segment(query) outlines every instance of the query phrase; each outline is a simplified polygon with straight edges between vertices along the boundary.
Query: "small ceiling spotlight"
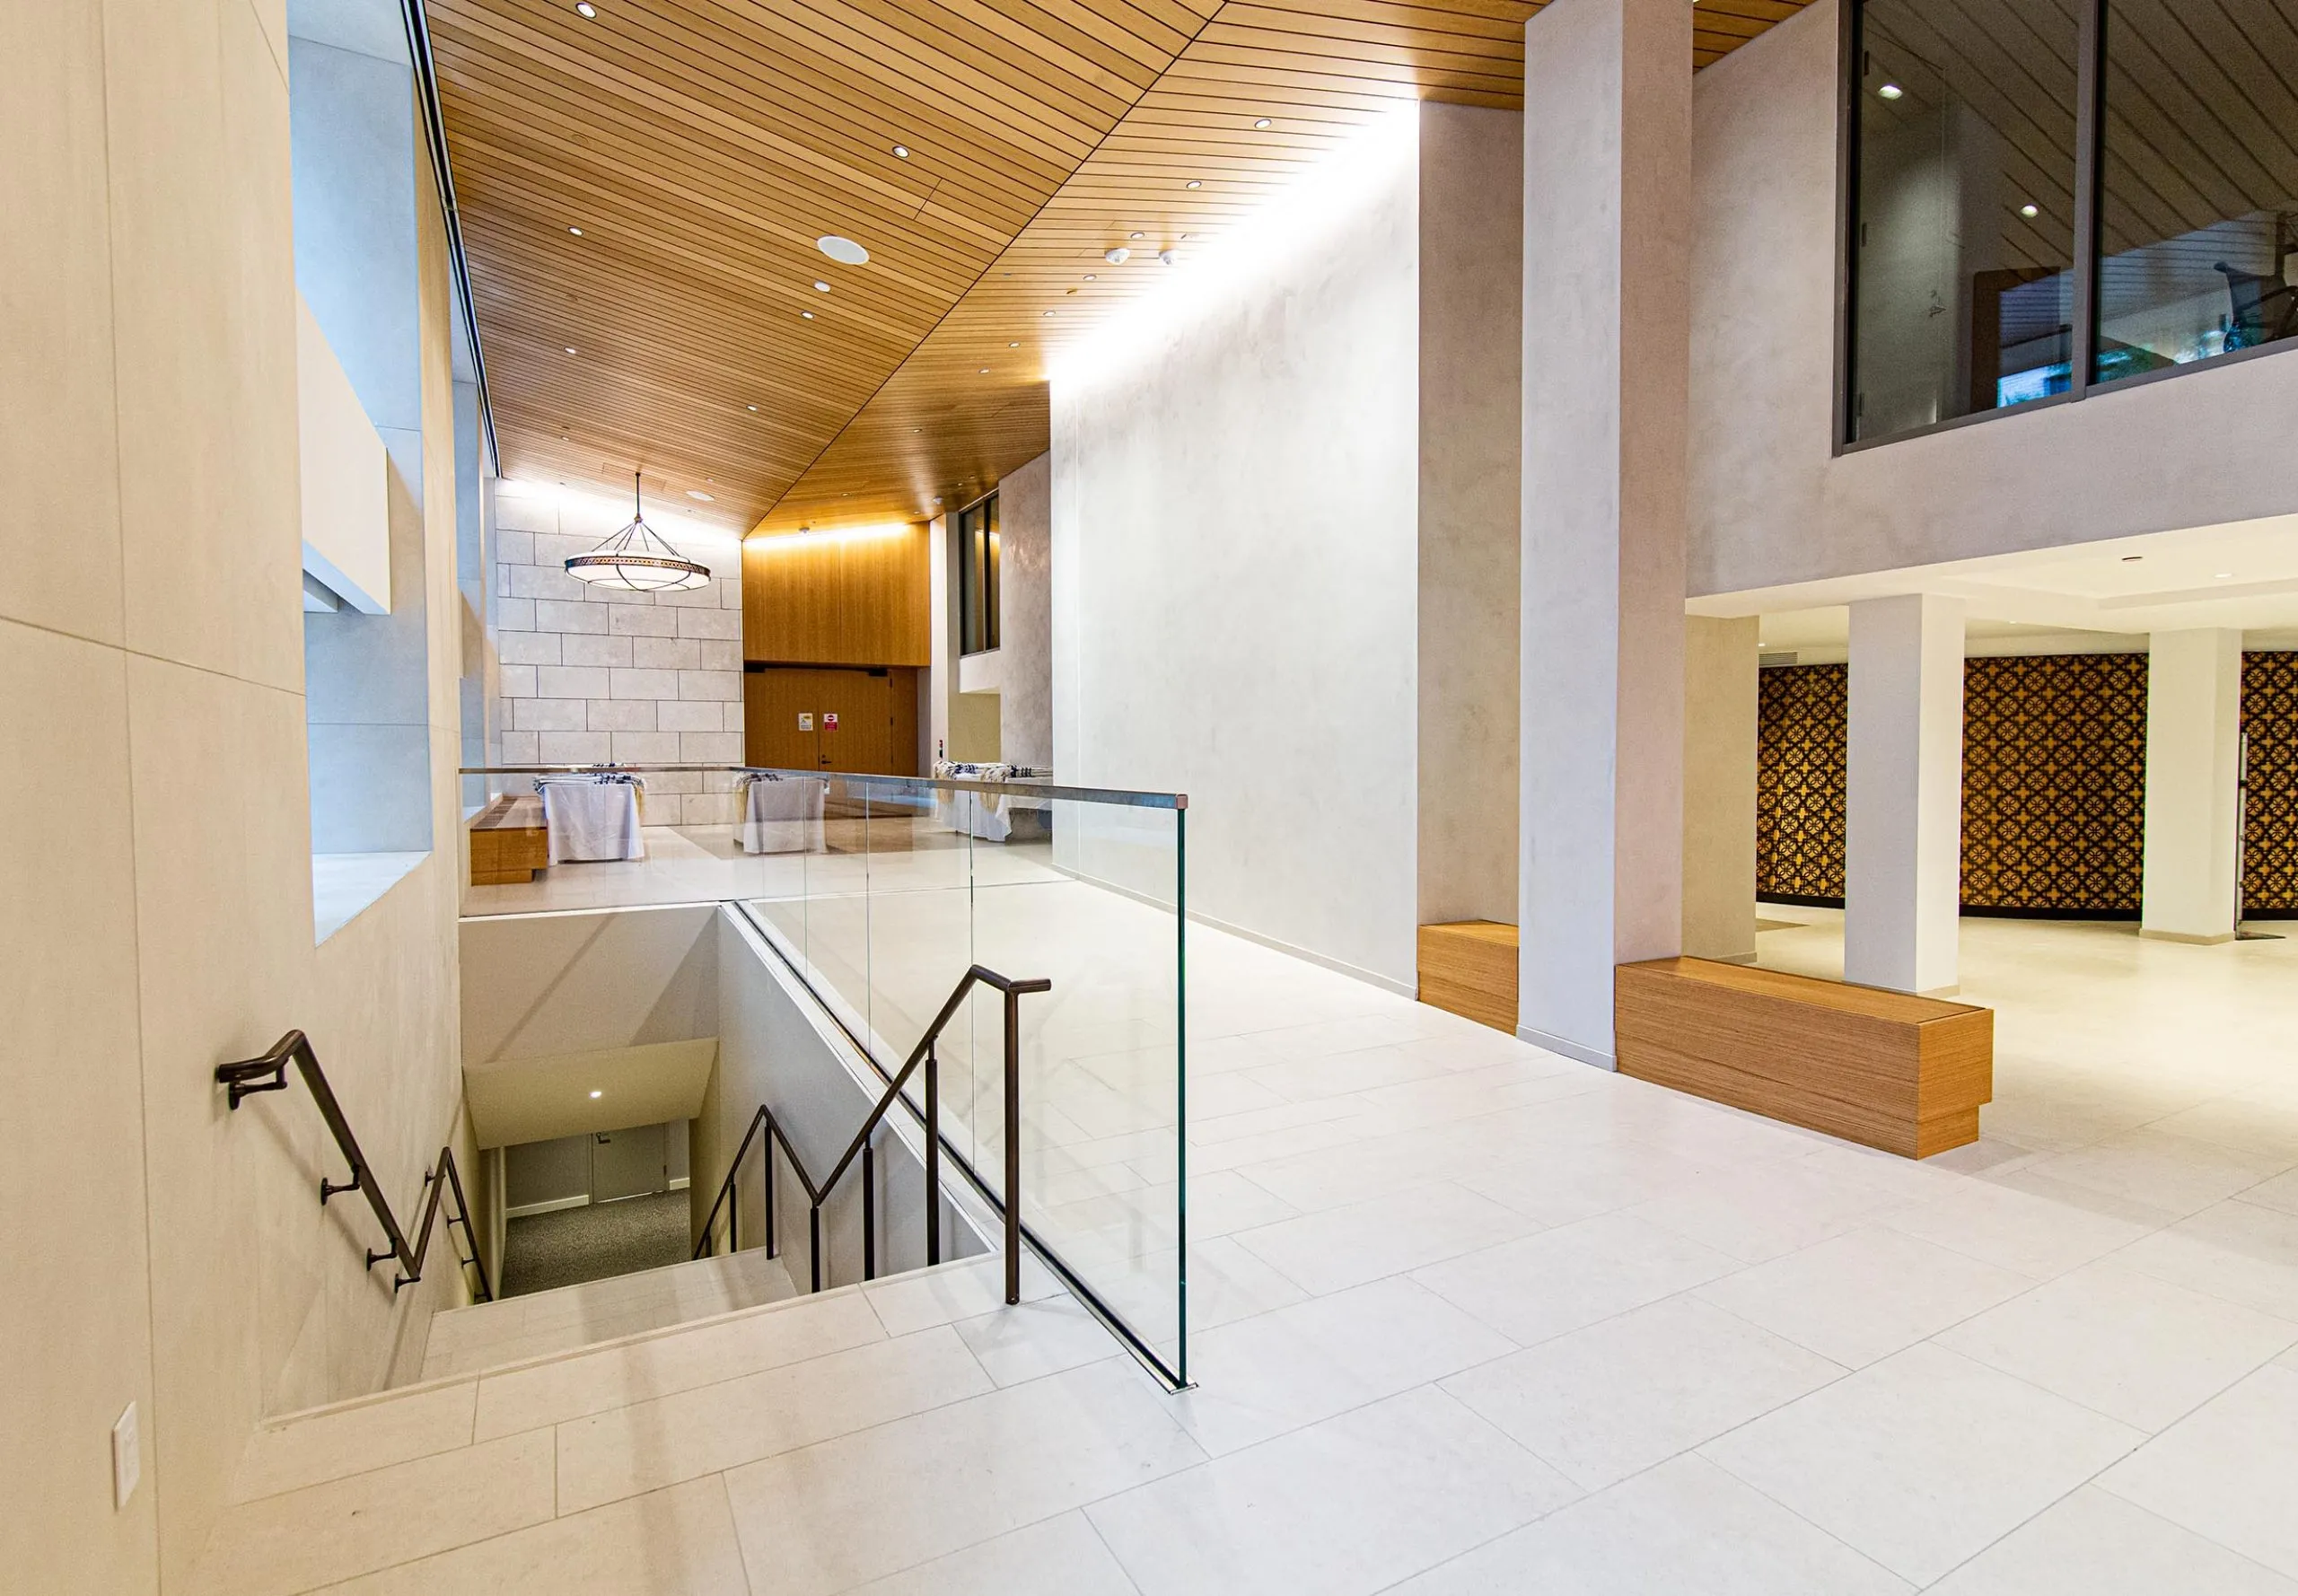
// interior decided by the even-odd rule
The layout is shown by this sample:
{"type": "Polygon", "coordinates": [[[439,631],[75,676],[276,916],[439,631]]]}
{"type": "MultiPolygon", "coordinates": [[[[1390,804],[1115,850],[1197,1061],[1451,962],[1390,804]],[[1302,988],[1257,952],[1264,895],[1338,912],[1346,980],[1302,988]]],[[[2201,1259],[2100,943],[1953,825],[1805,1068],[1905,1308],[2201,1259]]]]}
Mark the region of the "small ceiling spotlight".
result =
{"type": "Polygon", "coordinates": [[[1886,83],[1878,89],[1879,97],[1888,101],[1895,101],[1903,97],[1904,91],[1899,84],[1892,83],[1886,83]]]}
{"type": "Polygon", "coordinates": [[[715,495],[697,489],[688,489],[685,495],[698,502],[706,503],[715,502],[715,495]]]}
{"type": "Polygon", "coordinates": [[[1134,231],[1127,235],[1129,239],[1135,241],[1142,240],[1145,235],[1141,231],[1134,231]]]}
{"type": "Polygon", "coordinates": [[[583,229],[578,226],[570,225],[567,230],[572,236],[579,237],[583,236],[583,229]]]}
{"type": "Polygon", "coordinates": [[[1202,180],[1191,180],[1184,184],[1186,189],[1195,190],[1202,188],[1202,180]]]}
{"type": "Polygon", "coordinates": [[[2222,581],[2233,580],[2235,574],[2225,572],[2215,574],[2215,580],[2222,581]]]}
{"type": "Polygon", "coordinates": [[[595,19],[597,13],[595,6],[587,0],[578,0],[573,8],[577,13],[587,20],[595,19]]]}
{"type": "Polygon", "coordinates": [[[1190,241],[1196,236],[1192,233],[1188,232],[1184,232],[1180,235],[1180,241],[1190,241]]]}
{"type": "Polygon", "coordinates": [[[831,234],[817,238],[817,247],[824,255],[839,263],[853,266],[866,264],[870,258],[865,248],[854,241],[840,235],[831,234]]]}
{"type": "Polygon", "coordinates": [[[800,312],[802,319],[807,320],[816,320],[815,313],[810,311],[803,311],[800,312]]]}
{"type": "Polygon", "coordinates": [[[1264,130],[1270,128],[1274,125],[1271,118],[1263,117],[1256,119],[1252,124],[1255,128],[1264,130]]]}
{"type": "Polygon", "coordinates": [[[1017,348],[1020,346],[1018,341],[1013,341],[1008,344],[1008,348],[1017,348]]]}
{"type": "Polygon", "coordinates": [[[575,346],[569,346],[564,347],[565,354],[571,356],[577,355],[578,352],[575,346]]]}
{"type": "Polygon", "coordinates": [[[750,413],[755,414],[759,412],[759,407],[754,404],[747,406],[747,410],[750,413]]]}
{"type": "MultiPolygon", "coordinates": [[[[602,1098],[602,1091],[594,1089],[589,1092],[589,1097],[594,1101],[602,1098]]],[[[587,10],[587,7],[578,7],[578,9],[587,10]]]]}
{"type": "Polygon", "coordinates": [[[1103,258],[1106,262],[1112,265],[1121,265],[1129,259],[1131,251],[1124,246],[1117,246],[1106,251],[1103,258]]]}
{"type": "Polygon", "coordinates": [[[822,293],[828,293],[831,291],[831,286],[827,281],[816,280],[812,285],[816,291],[822,293]]]}
{"type": "Polygon", "coordinates": [[[1177,251],[1169,249],[1160,252],[1158,258],[1161,263],[1170,267],[1177,262],[1177,251]]]}
{"type": "Polygon", "coordinates": [[[1083,275],[1083,281],[1089,282],[1097,281],[1096,274],[1088,273],[1083,275]]]}
{"type": "Polygon", "coordinates": [[[2021,206],[2020,213],[2022,216],[2030,220],[2037,218],[2039,215],[2039,206],[2030,203],[2021,206]]]}
{"type": "Polygon", "coordinates": [[[1053,309],[1048,309],[1042,312],[1043,316],[1048,318],[1052,317],[1057,313],[1053,309]]]}
{"type": "Polygon", "coordinates": [[[891,152],[897,158],[905,159],[910,158],[911,153],[908,146],[899,144],[891,147],[891,152]]]}

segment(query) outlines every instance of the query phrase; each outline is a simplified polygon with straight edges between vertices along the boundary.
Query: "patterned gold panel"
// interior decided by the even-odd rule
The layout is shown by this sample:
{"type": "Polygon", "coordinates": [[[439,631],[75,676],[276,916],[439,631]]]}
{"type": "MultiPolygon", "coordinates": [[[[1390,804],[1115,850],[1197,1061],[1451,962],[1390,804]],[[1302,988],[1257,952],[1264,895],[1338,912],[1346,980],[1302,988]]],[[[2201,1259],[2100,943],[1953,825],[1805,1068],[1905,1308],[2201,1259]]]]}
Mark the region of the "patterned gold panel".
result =
{"type": "Polygon", "coordinates": [[[2144,847],[2147,659],[2143,653],[1971,659],[1966,664],[1961,901],[1967,909],[2069,916],[2134,916],[2139,911],[2144,847]]]}
{"type": "Polygon", "coordinates": [[[1829,665],[1766,669],[1759,674],[1758,893],[1767,898],[1840,903],[1845,890],[1846,666],[1829,665]]]}
{"type": "Polygon", "coordinates": [[[2245,817],[2243,899],[2248,911],[2287,916],[2298,912],[2298,652],[2249,653],[2244,659],[2242,723],[2250,740],[2249,780],[2245,817]]]}

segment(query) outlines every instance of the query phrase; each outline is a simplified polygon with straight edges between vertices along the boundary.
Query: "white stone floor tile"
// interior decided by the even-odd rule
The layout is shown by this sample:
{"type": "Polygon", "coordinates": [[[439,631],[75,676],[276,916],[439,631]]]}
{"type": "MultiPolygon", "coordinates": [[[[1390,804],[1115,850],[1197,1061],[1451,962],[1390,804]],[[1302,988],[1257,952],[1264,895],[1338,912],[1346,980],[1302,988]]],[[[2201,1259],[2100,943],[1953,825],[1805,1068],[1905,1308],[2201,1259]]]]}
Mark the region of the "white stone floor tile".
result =
{"type": "Polygon", "coordinates": [[[2091,1486],[2065,1497],[1933,1586],[1935,1596],[2166,1596],[2173,1592],[2211,1596],[2298,1596],[2298,1583],[2130,1503],[2091,1486]]]}
{"type": "Polygon", "coordinates": [[[1899,1596],[1915,1587],[1696,1454],[1686,1455],[1620,1483],[1394,1588],[1394,1596],[1899,1596]]]}
{"type": "Polygon", "coordinates": [[[329,1596],[439,1596],[443,1592],[484,1592],[486,1596],[749,1596],[752,1589],[743,1566],[722,1479],[715,1476],[561,1518],[325,1588],[329,1596]]]}
{"type": "Polygon", "coordinates": [[[228,1508],[220,1515],[194,1580],[194,1590],[215,1596],[285,1596],[514,1530],[554,1517],[552,1433],[541,1429],[265,1497],[228,1508]]]}
{"type": "Polygon", "coordinates": [[[1463,1171],[1457,1178],[1461,1185],[1527,1215],[1544,1226],[1561,1226],[1646,1203],[1701,1179],[1715,1167],[1632,1140],[1574,1141],[1546,1138],[1463,1171]]]}
{"type": "Polygon", "coordinates": [[[1221,1455],[1513,1352],[1515,1344],[1408,1280],[1395,1278],[1320,1298],[1206,1332],[1194,1340],[1190,1352],[1191,1373],[1198,1388],[1174,1399],[1174,1414],[1208,1452],[1221,1455]]]}
{"type": "Polygon", "coordinates": [[[1631,1216],[1688,1237],[1747,1263],[1759,1262],[1800,1250],[1876,1220],[1905,1201],[1867,1182],[1855,1183],[1831,1177],[1804,1158],[1728,1166],[1708,1172],[1662,1196],[1625,1210],[1631,1216]]]}
{"type": "Polygon", "coordinates": [[[2032,1287],[2032,1279],[1893,1230],[1873,1227],[1842,1235],[1702,1286],[1698,1293],[1709,1302],[1847,1367],[1873,1364],[2032,1287]]]}
{"type": "Polygon", "coordinates": [[[2110,1259],[2086,1267],[1956,1326],[1937,1337],[1939,1344],[2145,1430],[2159,1431],[2298,1342],[2298,1326],[2144,1275],[2110,1259]]]}
{"type": "Polygon", "coordinates": [[[1314,1295],[1329,1293],[1493,1245],[1536,1228],[1536,1221],[1448,1181],[1408,1188],[1359,1203],[1235,1233],[1238,1242],[1314,1295]]]}
{"type": "Polygon", "coordinates": [[[769,1457],[985,1393],[994,1386],[954,1330],[938,1328],[563,1423],[557,1427],[557,1510],[573,1512],[769,1457]]]}
{"type": "Polygon", "coordinates": [[[2152,1122],[2149,1130],[2201,1140],[2261,1155],[2270,1161],[2290,1161],[2293,1149],[2298,1149],[2298,1101],[2284,1102],[2229,1097],[2215,1099],[2152,1122]]]}
{"type": "Polygon", "coordinates": [[[1609,1215],[1543,1232],[1418,1271],[1413,1279],[1521,1345],[1532,1345],[1730,1274],[1738,1261],[1706,1246],[1623,1215],[1609,1215]]]}
{"type": "Polygon", "coordinates": [[[2176,1215],[2158,1211],[2145,1218],[2134,1216],[2126,1205],[2108,1202],[2076,1188],[2061,1188],[2049,1196],[1984,1179],[1966,1179],[1945,1193],[1892,1210],[1879,1217],[1880,1224],[2024,1276],[2045,1280],[2103,1257],[2176,1220],[2176,1215]]]}
{"type": "Polygon", "coordinates": [[[985,1315],[956,1322],[955,1331],[986,1373],[997,1386],[1012,1385],[1104,1359],[1123,1349],[1117,1337],[1076,1300],[1065,1293],[1008,1307],[1003,1305],[985,1315]]]}
{"type": "Polygon", "coordinates": [[[474,1437],[476,1383],[463,1382],[395,1399],[385,1398],[264,1426],[254,1434],[233,1480],[229,1500],[241,1502],[469,1445],[474,1437]]]}
{"type": "MultiPolygon", "coordinates": [[[[864,1287],[863,1296],[882,1323],[886,1333],[898,1336],[981,1315],[1004,1304],[1004,1259],[992,1257],[899,1276],[864,1287]]],[[[1061,1291],[1057,1280],[1032,1257],[1025,1257],[1022,1272],[1022,1295],[1024,1302],[1043,1300],[1061,1291]]]]}
{"type": "Polygon", "coordinates": [[[2028,1166],[2030,1173],[2070,1184],[2089,1187],[2127,1200],[2188,1215],[2298,1166],[2298,1143],[2273,1153],[2250,1151],[2147,1127],[2136,1130],[2028,1166]]]}
{"type": "Polygon", "coordinates": [[[2254,1373],[2159,1436],[2099,1479],[2102,1488],[2293,1578],[2298,1578],[2298,1370],[2277,1364],[2254,1373]]]}
{"type": "Polygon", "coordinates": [[[1422,1387],[1132,1491],[1088,1509],[1088,1514],[1144,1596],[1210,1596],[1293,1591],[1328,1596],[1364,1596],[1531,1521],[1579,1494],[1569,1482],[1441,1390],[1422,1387]]]}
{"type": "Polygon", "coordinates": [[[1130,1360],[1113,1360],[971,1399],[734,1469],[724,1476],[747,1564],[758,1586],[783,1596],[822,1596],[913,1566],[1201,1462],[1205,1456],[1176,1422],[1164,1398],[1130,1360]]]}
{"type": "Polygon", "coordinates": [[[2241,1193],[2240,1200],[2276,1209],[2285,1213],[2298,1215],[2298,1171],[2293,1171],[2241,1193]]]}
{"type": "Polygon", "coordinates": [[[1701,1454],[1919,1587],[1934,1581],[2136,1447],[2142,1433],[1941,1347],[1926,1345],[1910,1348],[1706,1444],[1701,1454]]]}
{"type": "MultiPolygon", "coordinates": [[[[855,1596],[1139,1596],[1136,1589],[1083,1513],[1070,1512],[855,1588],[855,1596]]],[[[773,1589],[770,1580],[760,1588],[773,1589]]]]}
{"type": "Polygon", "coordinates": [[[2239,1199],[2216,1205],[2177,1224],[2145,1237],[2117,1255],[2118,1260],[2140,1271],[2279,1317],[2298,1321],[2298,1215],[2239,1199]]]}
{"type": "Polygon", "coordinates": [[[1844,1368],[1692,1297],[1679,1295],[1449,1377],[1441,1386],[1586,1490],[1601,1489],[1824,1386],[1845,1374],[1844,1368]]]}

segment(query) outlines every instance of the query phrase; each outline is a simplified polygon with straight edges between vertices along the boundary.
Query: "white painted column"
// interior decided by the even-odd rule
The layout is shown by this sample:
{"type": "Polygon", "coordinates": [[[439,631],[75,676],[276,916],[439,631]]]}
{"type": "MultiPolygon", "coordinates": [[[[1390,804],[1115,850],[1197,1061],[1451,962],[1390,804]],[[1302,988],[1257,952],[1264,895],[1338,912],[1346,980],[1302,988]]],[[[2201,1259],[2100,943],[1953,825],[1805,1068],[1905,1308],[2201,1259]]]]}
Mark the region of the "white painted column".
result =
{"type": "Polygon", "coordinates": [[[1759,677],[1760,618],[1688,618],[1686,621],[1684,770],[1683,951],[1689,956],[1733,962],[1752,962],[1756,953],[1756,888],[1759,677]]]}
{"type": "Polygon", "coordinates": [[[1520,1031],[1526,1039],[1606,1068],[1613,1065],[1614,967],[1678,952],[1681,938],[1684,558],[1688,349],[1690,8],[1680,0],[1555,0],[1526,24],[1525,140],[1520,1031]]]}
{"type": "Polygon", "coordinates": [[[2221,628],[2156,634],[2151,638],[2144,859],[2143,934],[2149,937],[2198,943],[2232,941],[2237,909],[2237,797],[2242,633],[2221,628]]]}
{"type": "Polygon", "coordinates": [[[1846,980],[1911,993],[1946,995],[1957,989],[1963,760],[1964,612],[1961,600],[1907,594],[1851,604],[1847,731],[1846,980]]]}

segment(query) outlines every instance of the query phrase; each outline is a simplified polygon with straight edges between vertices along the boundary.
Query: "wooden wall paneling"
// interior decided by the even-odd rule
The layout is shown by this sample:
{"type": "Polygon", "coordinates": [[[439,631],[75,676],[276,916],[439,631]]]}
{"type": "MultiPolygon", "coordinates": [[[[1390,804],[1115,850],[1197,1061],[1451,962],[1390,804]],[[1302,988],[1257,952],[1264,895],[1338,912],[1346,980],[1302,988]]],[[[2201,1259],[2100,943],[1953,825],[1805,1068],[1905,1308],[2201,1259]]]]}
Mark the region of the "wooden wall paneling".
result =
{"type": "Polygon", "coordinates": [[[885,671],[856,669],[822,669],[812,672],[823,768],[846,774],[892,774],[892,703],[890,677],[885,671]],[[836,715],[835,728],[823,717],[836,715]]]}
{"type": "Polygon", "coordinates": [[[905,526],[864,535],[769,535],[749,538],[743,545],[744,650],[747,660],[829,664],[924,666],[931,663],[929,540],[925,527],[905,526]]]}
{"type": "Polygon", "coordinates": [[[891,745],[887,770],[890,774],[915,776],[926,774],[921,762],[920,673],[917,668],[895,667],[890,671],[891,709],[891,745]]]}
{"type": "Polygon", "coordinates": [[[818,718],[812,729],[800,729],[799,715],[817,713],[816,671],[803,667],[769,667],[745,672],[745,763],[774,768],[814,769],[820,766],[821,751],[818,718]]]}

